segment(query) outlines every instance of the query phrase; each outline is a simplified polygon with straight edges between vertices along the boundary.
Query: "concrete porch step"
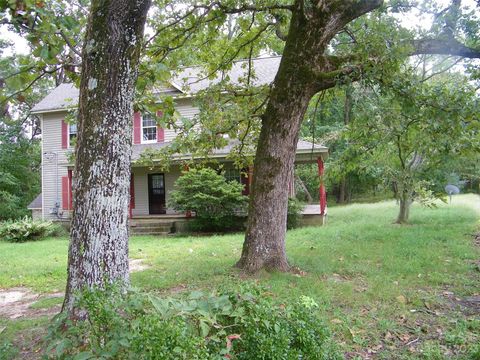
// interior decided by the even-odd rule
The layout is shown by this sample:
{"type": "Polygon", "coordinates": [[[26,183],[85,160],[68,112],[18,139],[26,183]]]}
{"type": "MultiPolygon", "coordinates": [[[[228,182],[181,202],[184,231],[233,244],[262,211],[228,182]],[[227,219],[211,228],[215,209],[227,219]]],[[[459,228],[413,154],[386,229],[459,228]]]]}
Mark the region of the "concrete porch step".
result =
{"type": "Polygon", "coordinates": [[[156,235],[160,234],[164,235],[173,232],[181,232],[185,230],[186,223],[189,219],[183,216],[174,215],[170,216],[165,216],[163,215],[161,216],[135,217],[129,220],[129,225],[131,234],[143,235],[152,234],[156,235]]]}

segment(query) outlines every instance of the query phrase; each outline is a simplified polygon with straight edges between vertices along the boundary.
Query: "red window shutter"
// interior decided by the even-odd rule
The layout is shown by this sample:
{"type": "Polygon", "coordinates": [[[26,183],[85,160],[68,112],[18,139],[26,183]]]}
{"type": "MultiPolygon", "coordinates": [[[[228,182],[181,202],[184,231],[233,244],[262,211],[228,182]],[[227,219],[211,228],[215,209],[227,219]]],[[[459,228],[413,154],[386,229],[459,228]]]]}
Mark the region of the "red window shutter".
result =
{"type": "MultiPolygon", "coordinates": [[[[157,125],[157,142],[160,143],[164,142],[164,130],[161,126],[157,125]]],[[[160,111],[157,112],[157,117],[162,117],[163,113],[160,111]]]]}
{"type": "Polygon", "coordinates": [[[134,209],[135,207],[135,196],[134,179],[134,175],[132,172],[131,176],[130,189],[130,209],[134,209]]]}
{"type": "Polygon", "coordinates": [[[157,127],[157,142],[159,143],[163,143],[164,141],[164,129],[162,127],[158,126],[157,127]]]}
{"type": "Polygon", "coordinates": [[[69,209],[69,178],[68,176],[64,176],[63,178],[62,176],[62,183],[61,181],[62,187],[62,209],[67,210],[69,209]]]}
{"type": "Polygon", "coordinates": [[[133,140],[134,144],[140,144],[141,142],[141,115],[139,112],[135,112],[134,114],[133,127],[133,140]]]}
{"type": "Polygon", "coordinates": [[[68,147],[68,124],[62,119],[61,123],[61,127],[62,145],[62,149],[67,149],[68,147]]]}
{"type": "Polygon", "coordinates": [[[73,208],[73,193],[72,189],[73,181],[73,172],[72,170],[68,170],[68,209],[72,210],[73,208]]]}

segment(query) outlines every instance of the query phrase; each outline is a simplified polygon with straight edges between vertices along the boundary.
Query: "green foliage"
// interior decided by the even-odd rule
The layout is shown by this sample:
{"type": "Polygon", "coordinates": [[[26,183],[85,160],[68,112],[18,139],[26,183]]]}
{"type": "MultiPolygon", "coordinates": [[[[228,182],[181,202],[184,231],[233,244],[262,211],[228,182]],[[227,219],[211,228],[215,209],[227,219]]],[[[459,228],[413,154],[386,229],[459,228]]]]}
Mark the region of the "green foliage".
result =
{"type": "MultiPolygon", "coordinates": [[[[301,136],[305,139],[325,145],[329,148],[329,156],[325,165],[324,183],[328,192],[330,203],[336,198],[337,202],[352,201],[370,194],[372,190],[382,185],[382,179],[374,168],[362,166],[357,166],[358,156],[358,150],[349,146],[349,142],[343,136],[349,122],[355,121],[356,102],[360,100],[356,97],[355,84],[347,84],[344,86],[329,90],[314,97],[307,111],[301,130],[301,136]],[[342,184],[344,188],[344,199],[340,199],[342,184]]],[[[303,182],[313,199],[318,199],[320,180],[318,176],[318,168],[315,163],[296,166],[296,173],[303,182]]],[[[300,195],[301,200],[308,200],[301,191],[300,195]]]]}
{"type": "MultiPolygon", "coordinates": [[[[476,164],[474,154],[479,145],[478,128],[478,99],[473,88],[458,74],[443,75],[437,78],[429,78],[411,66],[406,66],[400,76],[384,78],[376,85],[363,82],[355,87],[355,119],[344,126],[339,138],[347,145],[338,156],[333,156],[334,167],[343,168],[343,173],[354,172],[377,175],[374,178],[384,180],[379,184],[385,189],[393,189],[396,197],[403,203],[408,204],[415,200],[428,206],[433,204],[433,200],[444,196],[447,175],[454,169],[465,170],[458,166],[450,167],[455,162],[464,162],[470,166],[476,164]],[[474,161],[464,161],[472,158],[474,161]]],[[[407,222],[408,212],[402,222],[407,222]]]]}
{"type": "Polygon", "coordinates": [[[423,206],[431,208],[437,207],[437,200],[442,200],[445,204],[447,196],[444,192],[436,193],[431,189],[431,183],[425,180],[421,180],[414,184],[413,193],[414,191],[413,199],[423,206]]]}
{"type": "Polygon", "coordinates": [[[195,211],[196,217],[191,222],[195,230],[208,231],[227,230],[233,228],[238,222],[237,216],[244,215],[248,197],[242,195],[243,185],[235,181],[227,181],[225,177],[210,168],[201,168],[199,169],[191,169],[178,178],[175,184],[175,190],[170,193],[169,206],[179,211],[195,211]]]}
{"type": "Polygon", "coordinates": [[[62,0],[40,1],[26,0],[28,1],[0,1],[0,13],[4,18],[8,18],[8,29],[23,37],[30,45],[30,53],[22,58],[16,71],[6,78],[6,84],[5,91],[0,91],[0,101],[7,100],[12,102],[14,96],[19,94],[23,96],[30,91],[33,84],[37,85],[45,78],[56,79],[57,83],[78,80],[77,68],[80,56],[81,42],[83,38],[87,15],[88,2],[82,0],[75,4],[62,0]]]}
{"type": "Polygon", "coordinates": [[[16,122],[8,120],[4,118],[0,118],[0,220],[13,219],[28,215],[27,205],[40,193],[40,145],[38,140],[31,140],[27,139],[21,128],[16,122]]]}
{"type": "Polygon", "coordinates": [[[301,216],[302,211],[304,207],[302,203],[298,200],[294,198],[290,198],[288,199],[287,220],[287,229],[292,229],[296,228],[301,224],[299,224],[301,216]]]}
{"type": "Polygon", "coordinates": [[[26,217],[20,220],[8,220],[0,223],[0,240],[19,243],[21,242],[42,240],[49,236],[58,235],[61,231],[60,226],[48,221],[36,221],[26,217]]]}
{"type": "MultiPolygon", "coordinates": [[[[424,208],[414,203],[411,221],[413,226],[401,227],[391,224],[397,209],[394,201],[330,207],[328,226],[299,228],[288,232],[286,244],[290,262],[307,274],[278,273],[260,275],[259,282],[268,288],[267,296],[272,296],[275,303],[295,303],[303,293],[318,302],[322,319],[327,321],[344,353],[358,351],[360,341],[362,348],[373,348],[388,330],[393,334],[411,334],[410,341],[419,337],[417,352],[412,354],[396,336],[376,356],[383,359],[418,359],[425,343],[430,342],[439,346],[445,352],[457,354],[478,351],[479,324],[475,317],[468,319],[455,307],[446,306],[447,299],[442,294],[446,287],[460,298],[474,295],[478,288],[480,273],[475,265],[480,256],[480,248],[476,247],[470,235],[478,226],[480,197],[472,194],[455,196],[451,204],[440,203],[436,209],[424,208]],[[445,334],[456,331],[467,332],[467,346],[445,344],[445,334]],[[433,311],[442,310],[446,315],[432,317],[424,303],[433,311]],[[404,306],[395,298],[403,294],[409,302],[404,306]],[[410,325],[417,323],[425,330],[412,332],[410,325]],[[406,322],[398,322],[398,314],[405,314],[406,322]],[[430,336],[438,333],[436,329],[442,329],[442,336],[430,336]],[[468,322],[468,328],[459,325],[462,321],[468,322]],[[421,309],[413,313],[409,309],[421,309]]],[[[131,274],[132,285],[146,291],[178,297],[193,289],[209,290],[246,282],[232,267],[238,256],[244,237],[239,234],[206,236],[177,236],[160,239],[154,236],[133,236],[130,241],[130,257],[142,259],[152,267],[131,274]]],[[[65,287],[68,240],[65,236],[61,239],[51,238],[45,241],[20,244],[0,242],[0,288],[25,286],[36,292],[49,293],[65,287]]],[[[0,339],[12,342],[20,349],[31,344],[29,333],[43,329],[48,320],[26,322],[20,319],[10,320],[0,318],[0,328],[7,327],[0,335],[0,339]]]]}
{"type": "Polygon", "coordinates": [[[18,356],[19,351],[12,343],[8,342],[4,342],[0,343],[0,359],[5,360],[15,359],[19,357],[18,356]]]}
{"type": "Polygon", "coordinates": [[[89,314],[88,321],[78,321],[74,323],[65,315],[59,315],[50,329],[47,353],[55,358],[70,359],[108,358],[123,359],[137,358],[144,359],[253,359],[340,359],[328,331],[316,314],[317,303],[304,296],[300,301],[286,305],[275,304],[265,290],[246,284],[235,290],[221,290],[217,293],[207,294],[196,291],[182,299],[160,298],[153,295],[134,292],[123,295],[114,289],[85,292],[77,304],[89,314]]]}
{"type": "MultiPolygon", "coordinates": [[[[319,194],[320,178],[318,174],[318,168],[316,164],[301,164],[295,166],[295,175],[297,175],[303,183],[310,195],[314,199],[319,199],[319,194]]],[[[306,202],[308,201],[308,197],[304,189],[300,186],[296,184],[295,188],[297,198],[301,200],[306,202]]]]}

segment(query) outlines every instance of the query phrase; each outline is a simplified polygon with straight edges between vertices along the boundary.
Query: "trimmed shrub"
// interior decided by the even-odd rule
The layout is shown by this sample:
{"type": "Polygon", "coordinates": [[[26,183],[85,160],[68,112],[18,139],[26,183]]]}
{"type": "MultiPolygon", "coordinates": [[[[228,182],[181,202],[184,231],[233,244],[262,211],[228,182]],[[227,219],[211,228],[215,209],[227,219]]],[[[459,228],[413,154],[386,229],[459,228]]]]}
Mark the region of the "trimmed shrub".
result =
{"type": "Polygon", "coordinates": [[[123,296],[116,292],[93,291],[85,294],[78,304],[89,313],[88,321],[71,322],[66,315],[60,315],[52,326],[47,339],[49,343],[46,355],[52,358],[73,359],[108,358],[117,359],[219,359],[262,359],[266,360],[289,359],[341,359],[329,333],[316,314],[314,300],[302,296],[297,303],[289,305],[274,303],[267,291],[248,285],[236,291],[228,290],[208,295],[201,292],[194,292],[182,299],[160,298],[148,294],[132,293],[123,296]]]}
{"type": "Polygon", "coordinates": [[[0,223],[0,240],[3,240],[11,242],[21,242],[41,240],[49,236],[57,235],[63,231],[60,226],[55,224],[50,221],[36,221],[26,217],[20,220],[8,220],[0,223]]]}
{"type": "Polygon", "coordinates": [[[195,211],[196,217],[189,222],[190,229],[196,231],[213,231],[236,230],[242,228],[244,221],[240,218],[245,212],[248,198],[242,195],[243,185],[235,181],[227,181],[224,176],[209,168],[203,168],[199,169],[192,169],[182,174],[175,183],[175,190],[170,195],[169,206],[178,211],[195,211]]]}

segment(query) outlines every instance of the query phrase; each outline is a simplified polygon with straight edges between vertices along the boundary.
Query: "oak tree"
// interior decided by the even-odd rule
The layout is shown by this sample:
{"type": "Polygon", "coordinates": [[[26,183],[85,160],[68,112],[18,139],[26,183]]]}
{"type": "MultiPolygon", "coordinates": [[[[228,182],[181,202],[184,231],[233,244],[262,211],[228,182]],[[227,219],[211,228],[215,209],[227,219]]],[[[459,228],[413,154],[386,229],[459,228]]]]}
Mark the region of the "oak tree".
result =
{"type": "MultiPolygon", "coordinates": [[[[212,77],[215,72],[227,70],[240,53],[250,56],[263,44],[268,43],[283,55],[275,79],[268,89],[263,106],[254,108],[260,111],[259,131],[254,162],[254,173],[249,210],[249,219],[242,254],[237,266],[249,272],[254,272],[261,269],[287,271],[289,267],[285,250],[285,241],[287,206],[287,190],[290,180],[301,123],[312,97],[343,82],[351,82],[373,75],[380,79],[384,71],[391,75],[408,56],[424,54],[447,54],[468,58],[480,58],[480,50],[475,47],[478,41],[478,28],[474,25],[476,20],[462,13],[459,1],[454,1],[445,9],[430,8],[431,12],[437,14],[435,25],[421,36],[399,25],[391,13],[412,6],[406,2],[384,2],[380,0],[365,0],[353,1],[324,0],[318,1],[296,0],[292,2],[268,1],[260,3],[245,1],[196,2],[186,9],[175,11],[167,39],[174,39],[171,45],[176,46],[196,38],[196,47],[208,43],[209,47],[202,52],[207,63],[205,77],[212,77]],[[239,25],[238,33],[230,42],[223,38],[219,42],[220,46],[215,47],[215,37],[232,15],[239,25]],[[459,41],[459,38],[467,39],[470,47],[459,41]],[[273,33],[281,42],[271,40],[273,33]]],[[[160,38],[151,45],[160,52],[168,48],[160,38]]]]}
{"type": "Polygon", "coordinates": [[[140,56],[147,13],[150,6],[150,0],[129,1],[125,0],[110,1],[92,0],[90,7],[90,13],[82,53],[82,66],[78,115],[78,135],[75,155],[74,204],[68,262],[68,278],[64,308],[71,311],[74,307],[75,293],[85,288],[102,287],[107,283],[118,282],[124,285],[128,283],[128,217],[133,105],[140,56]]]}

